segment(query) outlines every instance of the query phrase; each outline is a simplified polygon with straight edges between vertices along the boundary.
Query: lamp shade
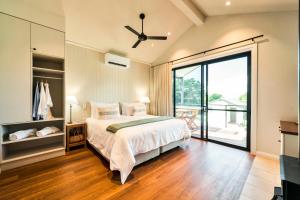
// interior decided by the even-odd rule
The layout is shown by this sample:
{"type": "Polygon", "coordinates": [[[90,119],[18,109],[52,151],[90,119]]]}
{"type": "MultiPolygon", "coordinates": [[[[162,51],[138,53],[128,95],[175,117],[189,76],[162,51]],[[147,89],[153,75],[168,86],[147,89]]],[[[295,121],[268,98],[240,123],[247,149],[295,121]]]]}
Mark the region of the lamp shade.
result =
{"type": "Polygon", "coordinates": [[[140,102],[143,103],[150,103],[150,98],[147,96],[143,96],[140,98],[140,102]]]}
{"type": "Polygon", "coordinates": [[[68,104],[79,104],[77,99],[76,96],[67,96],[66,100],[68,104]]]}

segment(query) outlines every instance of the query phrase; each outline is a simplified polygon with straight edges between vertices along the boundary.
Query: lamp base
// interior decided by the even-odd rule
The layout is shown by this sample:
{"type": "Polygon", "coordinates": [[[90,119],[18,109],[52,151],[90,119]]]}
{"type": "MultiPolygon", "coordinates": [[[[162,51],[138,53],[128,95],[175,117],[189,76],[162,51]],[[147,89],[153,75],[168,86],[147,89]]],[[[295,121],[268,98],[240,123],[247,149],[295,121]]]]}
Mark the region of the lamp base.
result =
{"type": "Polygon", "coordinates": [[[68,124],[72,124],[72,104],[70,104],[70,122],[69,120],[68,124]]]}

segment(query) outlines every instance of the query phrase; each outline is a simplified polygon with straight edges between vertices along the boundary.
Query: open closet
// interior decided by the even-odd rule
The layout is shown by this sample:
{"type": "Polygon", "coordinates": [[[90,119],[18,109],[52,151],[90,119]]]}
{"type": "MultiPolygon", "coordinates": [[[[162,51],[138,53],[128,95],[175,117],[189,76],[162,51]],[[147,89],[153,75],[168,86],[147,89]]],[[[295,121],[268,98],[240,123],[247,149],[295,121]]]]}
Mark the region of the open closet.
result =
{"type": "Polygon", "coordinates": [[[0,14],[0,26],[6,28],[0,30],[1,37],[0,38],[0,88],[1,94],[0,105],[2,114],[0,116],[0,156],[1,170],[5,170],[31,163],[65,154],[65,117],[64,110],[65,92],[64,49],[65,33],[45,26],[4,14],[0,14]],[[48,127],[55,127],[56,131],[50,134],[41,135],[35,134],[20,139],[12,140],[10,134],[26,130],[36,130],[37,132],[43,130],[48,127]],[[40,104],[43,99],[41,86],[45,92],[48,86],[48,96],[51,98],[45,99],[50,103],[47,112],[49,115],[41,117],[35,117],[35,109],[39,106],[44,110],[45,106],[40,104]],[[35,95],[38,90],[38,96],[35,95]]]}

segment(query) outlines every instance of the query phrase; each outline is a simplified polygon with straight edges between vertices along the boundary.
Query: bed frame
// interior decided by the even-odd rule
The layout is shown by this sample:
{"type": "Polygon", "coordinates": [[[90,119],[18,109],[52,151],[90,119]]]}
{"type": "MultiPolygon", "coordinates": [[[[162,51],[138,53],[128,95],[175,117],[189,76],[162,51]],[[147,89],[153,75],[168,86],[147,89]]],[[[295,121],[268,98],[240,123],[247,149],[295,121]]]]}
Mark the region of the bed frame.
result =
{"type": "MultiPolygon", "coordinates": [[[[145,162],[160,155],[160,154],[168,151],[175,148],[180,146],[184,146],[184,139],[182,139],[168,144],[164,146],[158,148],[145,153],[139,154],[135,156],[136,161],[135,166],[136,166],[145,162]]],[[[87,141],[90,147],[91,147],[99,154],[108,161],[110,160],[102,154],[95,146],[87,141]]]]}

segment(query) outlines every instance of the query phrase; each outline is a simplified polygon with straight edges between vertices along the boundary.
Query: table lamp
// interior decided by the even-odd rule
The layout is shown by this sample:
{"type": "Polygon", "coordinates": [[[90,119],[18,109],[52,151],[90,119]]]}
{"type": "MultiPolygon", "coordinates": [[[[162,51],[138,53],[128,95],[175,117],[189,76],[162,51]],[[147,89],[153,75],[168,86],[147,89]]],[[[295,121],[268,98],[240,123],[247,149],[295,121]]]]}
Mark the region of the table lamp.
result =
{"type": "Polygon", "coordinates": [[[142,103],[149,104],[150,102],[150,98],[147,96],[142,96],[140,99],[141,104],[142,103]]]}
{"type": "Polygon", "coordinates": [[[66,98],[68,104],[70,105],[70,119],[68,123],[69,124],[73,123],[72,122],[72,105],[76,105],[77,104],[78,105],[79,104],[77,99],[76,96],[67,96],[67,100],[66,98]]]}

